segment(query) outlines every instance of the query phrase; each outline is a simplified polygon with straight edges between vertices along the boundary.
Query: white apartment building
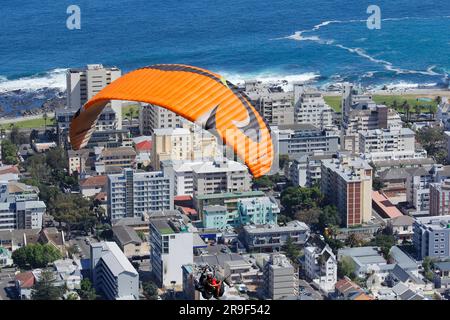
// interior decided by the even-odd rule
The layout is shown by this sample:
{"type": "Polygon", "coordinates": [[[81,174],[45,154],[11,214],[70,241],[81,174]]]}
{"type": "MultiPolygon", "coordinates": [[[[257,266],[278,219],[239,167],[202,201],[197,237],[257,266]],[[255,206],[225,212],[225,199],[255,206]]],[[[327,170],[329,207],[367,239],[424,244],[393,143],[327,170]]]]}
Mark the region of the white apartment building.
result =
{"type": "Polygon", "coordinates": [[[151,249],[150,258],[153,273],[157,281],[157,285],[161,287],[171,288],[174,286],[182,286],[183,282],[182,267],[184,265],[193,263],[193,234],[189,227],[181,220],[174,218],[166,219],[152,219],[150,223],[150,245],[151,249]]]}
{"type": "Polygon", "coordinates": [[[295,123],[294,110],[294,95],[292,91],[285,92],[268,87],[259,86],[251,91],[247,91],[246,93],[259,112],[269,125],[287,125],[295,123]]]}
{"type": "Polygon", "coordinates": [[[109,300],[139,300],[139,275],[132,265],[120,249],[115,242],[101,242],[91,244],[90,251],[91,257],[91,272],[93,284],[96,289],[103,294],[104,297],[109,300]]]}
{"type": "Polygon", "coordinates": [[[287,170],[287,175],[289,179],[294,185],[299,186],[306,187],[311,187],[316,184],[319,184],[321,179],[321,161],[325,159],[333,159],[333,153],[326,153],[322,151],[316,151],[311,154],[304,155],[295,160],[291,162],[287,170]]]}
{"type": "Polygon", "coordinates": [[[299,124],[310,124],[321,129],[328,129],[333,127],[332,120],[333,111],[331,107],[327,105],[321,93],[314,89],[304,87],[304,85],[294,84],[295,114],[295,122],[299,124]]]}
{"type": "Polygon", "coordinates": [[[325,244],[325,247],[321,249],[317,247],[311,246],[306,247],[304,251],[305,253],[305,269],[306,275],[320,287],[323,291],[327,292],[331,292],[335,290],[335,285],[337,281],[337,261],[336,257],[329,246],[325,244]]]}
{"type": "Polygon", "coordinates": [[[194,179],[193,166],[200,165],[204,163],[201,161],[193,161],[171,160],[165,160],[161,162],[161,170],[166,174],[173,180],[174,186],[174,196],[187,195],[194,196],[194,179]]]}
{"type": "Polygon", "coordinates": [[[152,162],[152,166],[155,170],[159,170],[161,161],[168,160],[197,160],[213,158],[220,155],[218,145],[215,137],[211,134],[194,125],[188,125],[182,128],[176,128],[154,129],[152,137],[152,154],[151,158],[152,162]]]}
{"type": "Polygon", "coordinates": [[[38,188],[33,186],[29,186],[19,182],[12,181],[10,182],[0,182],[0,230],[17,229],[41,229],[43,222],[43,216],[46,210],[46,206],[44,202],[39,200],[38,194],[39,192],[38,188]]]}
{"type": "MultiPolygon", "coordinates": [[[[121,70],[115,67],[107,68],[100,64],[88,64],[86,67],[77,69],[74,68],[68,69],[66,76],[67,86],[67,107],[78,109],[99,92],[106,86],[121,76],[121,70]]],[[[109,105],[114,110],[115,114],[116,125],[115,129],[122,129],[122,118],[121,101],[111,101],[109,105]]]]}
{"type": "Polygon", "coordinates": [[[413,209],[409,212],[413,215],[420,215],[429,214],[429,205],[430,187],[430,183],[434,182],[434,176],[431,167],[420,167],[408,170],[408,174],[406,178],[406,200],[413,209]]]}
{"type": "Polygon", "coordinates": [[[388,128],[384,129],[378,129],[363,131],[359,131],[359,153],[369,153],[374,154],[388,152],[409,152],[413,155],[415,151],[415,133],[411,129],[407,128],[394,129],[392,128],[388,128]]]}
{"type": "Polygon", "coordinates": [[[359,158],[341,155],[339,159],[326,159],[322,160],[321,179],[321,190],[324,195],[330,202],[336,206],[346,227],[359,225],[370,221],[372,216],[372,167],[365,161],[359,158]]]}
{"type": "Polygon", "coordinates": [[[121,219],[127,217],[140,217],[145,213],[156,211],[173,210],[174,205],[173,196],[173,181],[161,171],[145,172],[136,172],[131,169],[124,169],[122,173],[108,175],[108,183],[107,187],[108,195],[108,215],[111,220],[121,219]]]}
{"type": "Polygon", "coordinates": [[[227,160],[208,161],[200,164],[192,165],[193,175],[193,186],[195,194],[202,195],[227,192],[228,193],[250,191],[251,187],[251,178],[247,168],[245,165],[235,161],[227,160]]]}
{"type": "Polygon", "coordinates": [[[418,259],[422,260],[427,256],[438,259],[450,259],[450,215],[446,215],[444,216],[422,217],[416,218],[413,227],[414,231],[413,242],[417,253],[418,259]]]}
{"type": "Polygon", "coordinates": [[[180,128],[184,119],[180,116],[173,112],[165,108],[154,105],[143,104],[140,108],[139,118],[140,122],[140,133],[143,135],[152,135],[155,129],[176,128],[180,128]]]}
{"type": "Polygon", "coordinates": [[[265,294],[267,298],[275,300],[294,297],[298,295],[298,277],[295,269],[289,260],[285,255],[277,253],[272,253],[268,261],[264,265],[264,269],[263,273],[265,294]]]}

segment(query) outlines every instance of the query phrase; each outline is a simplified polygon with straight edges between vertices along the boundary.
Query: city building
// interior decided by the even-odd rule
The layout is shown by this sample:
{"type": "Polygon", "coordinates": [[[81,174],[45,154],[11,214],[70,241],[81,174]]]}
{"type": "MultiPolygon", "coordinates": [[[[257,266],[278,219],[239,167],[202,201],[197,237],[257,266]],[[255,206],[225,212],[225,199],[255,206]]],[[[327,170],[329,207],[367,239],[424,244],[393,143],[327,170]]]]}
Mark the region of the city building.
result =
{"type": "MultiPolygon", "coordinates": [[[[121,76],[121,70],[115,67],[107,68],[100,64],[89,64],[83,68],[74,68],[68,69],[66,74],[67,88],[67,106],[77,110],[106,86],[121,76]]],[[[122,129],[122,113],[121,106],[122,102],[115,100],[108,104],[115,113],[115,122],[114,129],[122,129]]],[[[102,125],[102,121],[99,118],[98,125],[102,125]]]]}
{"type": "Polygon", "coordinates": [[[429,186],[430,193],[429,194],[429,200],[430,216],[441,216],[450,214],[450,179],[445,179],[444,181],[435,183],[430,183],[429,186]]]}
{"type": "Polygon", "coordinates": [[[120,249],[115,242],[99,242],[97,243],[92,243],[90,249],[91,274],[93,285],[97,291],[101,293],[107,300],[139,300],[139,275],[125,255],[120,249]]]}
{"type": "MultiPolygon", "coordinates": [[[[408,154],[412,158],[414,158],[415,148],[415,134],[410,128],[401,128],[397,129],[391,128],[386,128],[382,129],[376,129],[359,132],[359,153],[371,154],[375,158],[379,158],[379,154],[382,153],[391,152],[396,155],[400,153],[408,154]]],[[[390,159],[382,159],[386,161],[390,159]]]]}
{"type": "Polygon", "coordinates": [[[268,87],[260,83],[252,82],[246,82],[246,93],[251,101],[263,118],[267,121],[269,125],[281,125],[294,124],[295,122],[294,109],[294,95],[293,91],[285,92],[276,87],[268,87]]]}
{"type": "Polygon", "coordinates": [[[346,150],[356,153],[359,149],[359,132],[376,129],[388,129],[386,128],[398,129],[402,128],[402,122],[400,116],[396,111],[391,109],[384,105],[377,105],[372,99],[372,95],[364,94],[358,90],[354,89],[352,85],[347,83],[344,87],[342,99],[342,115],[341,146],[341,150],[346,150]]]}
{"type": "Polygon", "coordinates": [[[124,169],[122,173],[108,175],[107,199],[108,203],[108,215],[111,220],[120,219],[126,217],[139,217],[146,213],[154,211],[173,210],[173,184],[170,178],[166,176],[160,171],[146,172],[136,172],[131,169],[124,169]]]}
{"type": "Polygon", "coordinates": [[[207,206],[211,206],[218,205],[225,206],[229,214],[233,216],[237,214],[238,206],[238,202],[240,199],[249,198],[261,197],[265,196],[265,193],[261,191],[248,191],[244,192],[221,193],[209,194],[194,194],[194,206],[197,211],[200,215],[200,219],[203,219],[202,214],[204,210],[207,206]]]}
{"type": "Polygon", "coordinates": [[[298,277],[295,269],[289,260],[286,256],[278,253],[272,253],[268,261],[265,263],[263,271],[264,283],[264,290],[265,296],[269,299],[276,300],[284,298],[294,297],[298,295],[298,277]]]}
{"type": "Polygon", "coordinates": [[[377,278],[377,281],[382,282],[387,279],[391,271],[396,266],[393,264],[389,264],[387,260],[383,257],[381,253],[380,248],[376,247],[372,247],[359,247],[347,248],[339,249],[338,254],[338,260],[341,261],[345,259],[349,259],[355,267],[355,275],[363,279],[365,279],[367,275],[372,274],[376,274],[377,278]]]}
{"type": "Polygon", "coordinates": [[[264,252],[280,251],[283,247],[288,239],[290,238],[294,244],[300,245],[304,245],[310,237],[310,228],[305,223],[295,220],[289,222],[284,226],[270,224],[266,225],[247,225],[243,227],[241,235],[244,244],[249,251],[264,252]]]}
{"type": "Polygon", "coordinates": [[[275,132],[278,138],[278,146],[279,154],[283,154],[288,155],[293,158],[306,154],[312,153],[316,151],[320,151],[333,153],[339,151],[339,136],[335,131],[319,129],[309,124],[296,124],[292,125],[280,125],[276,127],[271,127],[272,132],[275,132]]]}
{"type": "Polygon", "coordinates": [[[185,121],[182,117],[167,109],[154,105],[144,104],[139,108],[140,132],[143,135],[152,135],[155,129],[174,128],[179,128],[182,126],[182,122],[185,121]]]}
{"type": "Polygon", "coordinates": [[[135,229],[130,226],[117,225],[112,227],[113,237],[114,240],[124,253],[128,259],[137,258],[141,258],[149,255],[149,245],[145,238],[141,238],[135,229]]]}
{"type": "Polygon", "coordinates": [[[37,187],[31,186],[15,181],[9,182],[0,182],[0,230],[11,229],[41,229],[43,222],[43,216],[46,210],[46,206],[44,202],[39,200],[38,194],[39,190],[37,187]]]}
{"type": "Polygon", "coordinates": [[[89,159],[91,151],[90,149],[81,149],[76,151],[72,150],[67,150],[68,156],[68,164],[69,174],[71,175],[77,172],[77,174],[82,174],[80,173],[86,172],[87,166],[87,160],[89,159]]]}
{"type": "Polygon", "coordinates": [[[217,160],[218,161],[209,161],[198,164],[192,165],[193,175],[193,185],[194,193],[200,195],[204,194],[227,193],[243,192],[251,190],[251,178],[246,166],[236,161],[226,160],[221,161],[217,160]]]}
{"type": "Polygon", "coordinates": [[[434,258],[441,258],[446,259],[450,258],[450,215],[444,216],[418,217],[414,223],[413,227],[414,231],[413,239],[413,243],[415,247],[418,259],[422,260],[427,256],[434,258]]]}
{"type": "Polygon", "coordinates": [[[309,278],[319,286],[321,290],[328,293],[335,290],[335,285],[337,281],[337,261],[336,257],[329,246],[325,245],[323,248],[312,246],[307,246],[304,250],[304,258],[305,272],[308,278],[309,278]]]}
{"type": "Polygon", "coordinates": [[[307,88],[302,84],[294,84],[295,115],[295,123],[300,124],[309,124],[321,129],[328,129],[333,127],[333,109],[327,105],[320,91],[311,88],[307,88]]]}
{"type": "Polygon", "coordinates": [[[129,168],[133,169],[136,168],[136,154],[135,150],[131,147],[106,148],[100,147],[94,148],[95,158],[95,170],[99,175],[104,174],[108,174],[119,173],[124,169],[129,168]]]}
{"type": "Polygon", "coordinates": [[[335,286],[335,295],[338,300],[350,300],[361,301],[374,300],[374,298],[365,293],[365,291],[358,285],[352,281],[346,275],[344,278],[339,280],[335,286]]]}
{"type": "Polygon", "coordinates": [[[107,183],[107,179],[108,179],[106,175],[101,175],[97,176],[93,176],[83,179],[79,180],[79,185],[81,193],[84,197],[92,197],[96,195],[100,192],[104,192],[106,191],[107,183]]]}
{"type": "Polygon", "coordinates": [[[322,151],[315,151],[311,154],[306,154],[299,157],[290,162],[287,171],[287,176],[290,181],[296,186],[307,187],[311,187],[315,185],[319,185],[321,178],[321,161],[325,159],[331,159],[336,155],[332,153],[326,153],[322,151]]]}
{"type": "Polygon", "coordinates": [[[216,205],[204,207],[202,217],[202,223],[204,228],[226,229],[228,227],[239,227],[250,224],[258,225],[265,224],[277,224],[277,216],[280,211],[278,204],[273,200],[268,197],[258,197],[256,198],[249,198],[239,199],[237,205],[238,210],[229,213],[226,207],[222,205],[216,205]]]}
{"type": "MultiPolygon", "coordinates": [[[[110,147],[131,146],[131,140],[129,136],[129,131],[118,127],[117,113],[107,105],[102,112],[96,125],[96,128],[88,142],[85,148],[92,148],[96,146],[110,147]]],[[[71,120],[78,109],[74,108],[63,108],[55,110],[56,128],[58,139],[58,144],[65,147],[66,149],[70,149],[70,146],[68,136],[71,120]]]]}
{"type": "Polygon", "coordinates": [[[0,268],[8,267],[13,265],[12,255],[10,251],[5,248],[1,246],[0,247],[0,268]]]}
{"type": "Polygon", "coordinates": [[[413,227],[415,219],[407,215],[402,215],[397,217],[389,220],[388,224],[392,229],[394,236],[396,237],[397,243],[401,244],[405,242],[412,242],[414,232],[413,227]]]}
{"type": "Polygon", "coordinates": [[[152,166],[155,170],[160,170],[161,161],[168,160],[188,160],[192,161],[197,160],[211,159],[221,155],[218,146],[216,138],[210,133],[193,124],[186,124],[181,128],[171,128],[157,129],[153,130],[152,141],[152,152],[151,156],[152,166]]]}
{"type": "Polygon", "coordinates": [[[429,215],[429,206],[430,184],[435,181],[433,171],[428,167],[419,167],[408,170],[408,174],[406,178],[406,199],[411,208],[408,212],[413,215],[429,215]]]}
{"type": "Polygon", "coordinates": [[[150,223],[150,246],[151,250],[150,257],[152,271],[157,281],[157,285],[161,287],[171,288],[175,286],[181,286],[183,281],[182,270],[182,265],[193,264],[193,250],[194,242],[193,234],[189,227],[182,220],[174,218],[163,218],[161,219],[153,219],[150,223]]]}
{"type": "Polygon", "coordinates": [[[194,194],[194,179],[193,166],[203,164],[203,161],[184,161],[180,160],[176,161],[172,160],[165,160],[161,162],[161,170],[166,174],[173,179],[174,183],[174,196],[186,195],[193,196],[194,194]]]}
{"type": "Polygon", "coordinates": [[[359,158],[341,155],[338,159],[328,159],[322,160],[321,179],[321,191],[331,204],[335,205],[342,218],[345,227],[355,226],[363,224],[370,221],[372,216],[372,167],[365,161],[359,158]]]}

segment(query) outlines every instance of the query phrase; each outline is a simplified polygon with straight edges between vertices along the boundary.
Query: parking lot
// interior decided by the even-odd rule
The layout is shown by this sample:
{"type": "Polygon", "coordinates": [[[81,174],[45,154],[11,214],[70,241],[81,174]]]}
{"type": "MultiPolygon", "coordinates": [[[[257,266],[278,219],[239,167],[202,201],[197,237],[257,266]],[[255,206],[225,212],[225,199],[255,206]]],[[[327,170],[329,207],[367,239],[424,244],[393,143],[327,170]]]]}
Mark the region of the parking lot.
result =
{"type": "Polygon", "coordinates": [[[304,280],[300,279],[299,282],[299,291],[300,297],[301,299],[310,300],[323,300],[323,298],[321,294],[316,290],[307,282],[304,280]]]}
{"type": "Polygon", "coordinates": [[[85,258],[89,258],[90,254],[90,243],[94,243],[98,242],[97,240],[90,237],[82,236],[78,236],[73,238],[68,241],[70,246],[75,248],[78,249],[78,256],[83,259],[85,258]]]}

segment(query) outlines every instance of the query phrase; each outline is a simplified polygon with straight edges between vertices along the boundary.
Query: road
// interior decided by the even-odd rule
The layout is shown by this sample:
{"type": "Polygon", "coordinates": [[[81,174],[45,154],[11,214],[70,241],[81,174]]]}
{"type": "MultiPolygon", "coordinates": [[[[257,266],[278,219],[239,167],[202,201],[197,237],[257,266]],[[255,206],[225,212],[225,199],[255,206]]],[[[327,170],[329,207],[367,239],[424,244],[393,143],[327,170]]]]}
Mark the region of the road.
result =
{"type": "Polygon", "coordinates": [[[90,237],[82,236],[78,236],[69,240],[70,247],[76,244],[82,250],[79,254],[81,258],[89,258],[90,254],[90,246],[87,242],[86,244],[86,239],[89,238],[90,243],[94,243],[98,242],[97,240],[90,237]]]}
{"type": "Polygon", "coordinates": [[[310,298],[312,300],[323,300],[323,296],[316,290],[306,281],[300,278],[299,283],[300,297],[305,297],[306,299],[310,298]]]}

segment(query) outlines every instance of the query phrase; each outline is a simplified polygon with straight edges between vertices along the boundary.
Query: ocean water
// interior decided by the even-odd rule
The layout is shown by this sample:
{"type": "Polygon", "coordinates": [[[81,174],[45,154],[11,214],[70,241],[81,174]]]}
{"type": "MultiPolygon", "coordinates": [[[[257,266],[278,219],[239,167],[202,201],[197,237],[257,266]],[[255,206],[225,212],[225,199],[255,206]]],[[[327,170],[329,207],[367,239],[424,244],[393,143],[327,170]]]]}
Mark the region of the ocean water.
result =
{"type": "Polygon", "coordinates": [[[38,90],[45,87],[65,89],[64,69],[94,63],[120,67],[126,72],[143,66],[158,63],[185,63],[207,68],[224,75],[231,81],[238,82],[250,78],[263,79],[312,80],[320,86],[345,81],[351,81],[366,86],[392,85],[406,87],[421,85],[434,86],[448,85],[447,75],[450,70],[450,6],[448,0],[378,0],[342,0],[338,1],[324,0],[192,0],[188,1],[172,0],[159,1],[149,0],[44,0],[8,1],[0,0],[0,92],[19,90],[38,90]],[[366,25],[366,9],[373,3],[381,8],[381,30],[369,30],[366,25]],[[68,5],[78,5],[81,10],[81,30],[69,30],[66,26],[68,5]]]}

